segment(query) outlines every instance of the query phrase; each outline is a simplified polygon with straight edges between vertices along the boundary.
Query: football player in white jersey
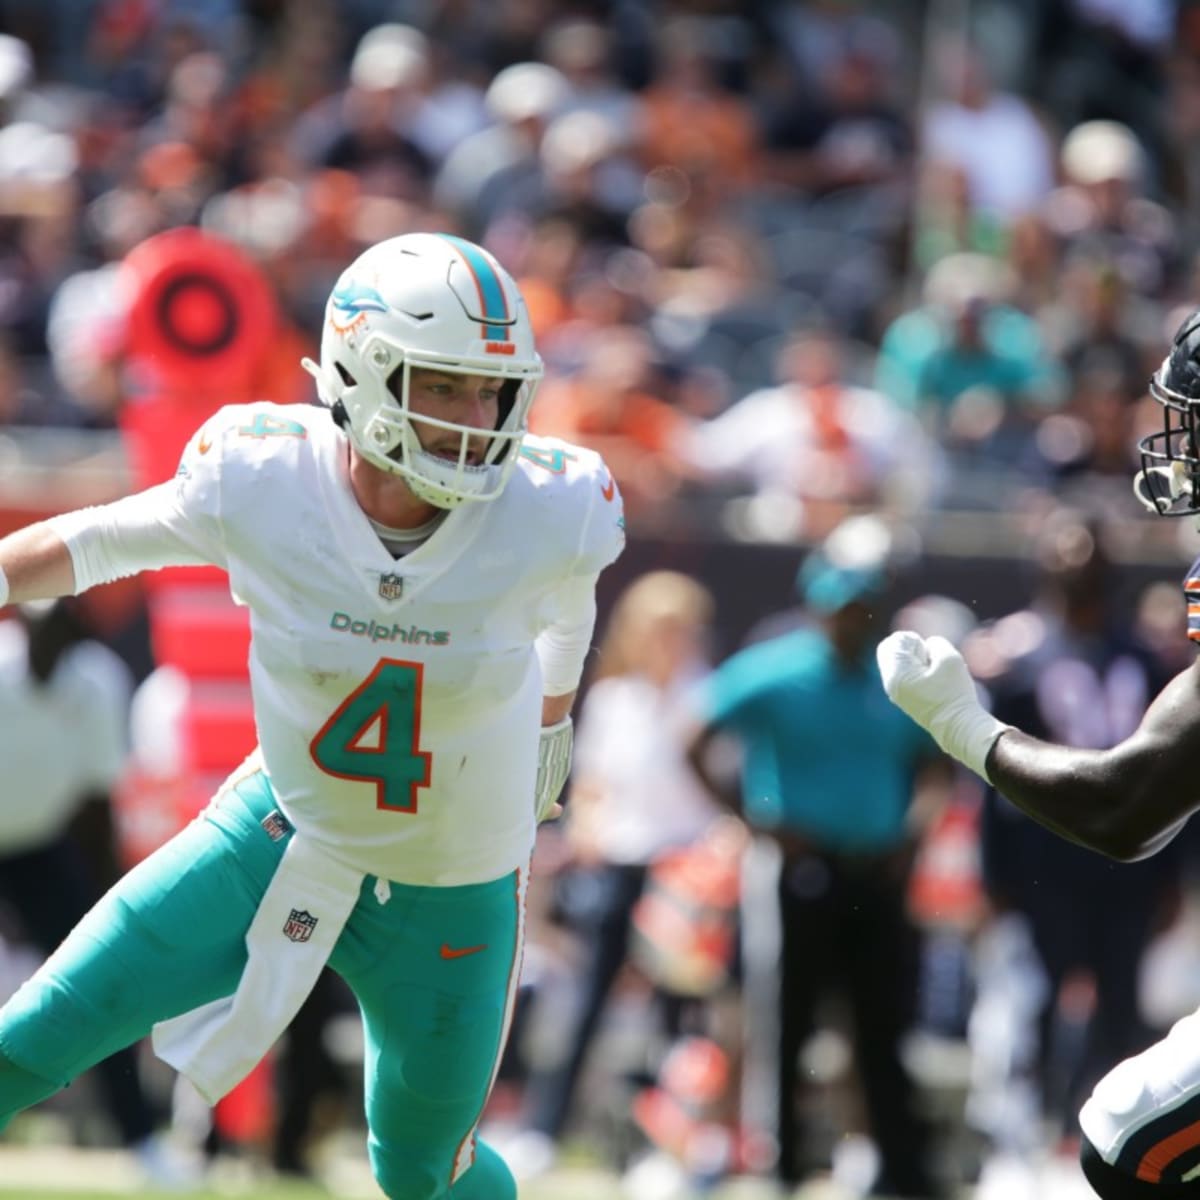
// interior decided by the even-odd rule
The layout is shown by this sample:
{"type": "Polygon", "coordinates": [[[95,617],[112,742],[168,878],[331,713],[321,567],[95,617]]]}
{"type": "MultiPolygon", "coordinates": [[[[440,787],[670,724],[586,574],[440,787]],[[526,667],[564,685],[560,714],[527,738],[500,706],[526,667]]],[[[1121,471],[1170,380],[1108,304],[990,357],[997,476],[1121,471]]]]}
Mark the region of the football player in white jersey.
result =
{"type": "Polygon", "coordinates": [[[526,875],[538,819],[551,812],[570,763],[570,710],[594,624],[596,577],[624,545],[620,499],[611,475],[592,451],[526,433],[526,418],[542,368],[514,280],[481,247],[452,236],[413,233],[374,245],[342,274],[327,304],[319,364],[308,362],[322,406],[238,405],[220,410],[191,439],[174,480],[109,505],[56,517],[0,540],[0,604],[79,592],[102,581],[173,564],[212,563],[227,569],[233,596],[251,612],[250,673],[260,747],[195,822],[119,882],[0,1013],[0,1121],[55,1091],[92,1063],[153,1030],[155,1048],[214,1101],[249,1070],[287,1023],[325,962],[347,979],[363,1011],[369,1153],[376,1180],[390,1200],[503,1200],[517,1195],[509,1169],[475,1134],[509,1027],[521,958],[526,875]]]}
{"type": "MultiPolygon", "coordinates": [[[[886,638],[878,648],[879,666],[890,698],[932,733],[945,751],[978,773],[1027,814],[1063,837],[1124,862],[1148,857],[1171,840],[1200,805],[1200,658],[1170,681],[1148,709],[1138,729],[1124,742],[1109,750],[1074,749],[1043,742],[998,721],[982,707],[964,660],[945,639],[901,631],[886,638]]],[[[1082,1168],[1095,1192],[1108,1200],[1163,1200],[1170,1197],[1200,1197],[1200,1015],[1199,1011],[1179,1021],[1161,1042],[1115,1066],[1096,1086],[1080,1113],[1082,1168]]],[[[1200,310],[1185,319],[1164,362],[1150,383],[1151,394],[1163,407],[1163,428],[1141,440],[1142,465],[1134,487],[1145,506],[1163,515],[1200,517],[1200,310]]],[[[1189,638],[1200,644],[1200,565],[1198,561],[1185,577],[1189,638]]]]}

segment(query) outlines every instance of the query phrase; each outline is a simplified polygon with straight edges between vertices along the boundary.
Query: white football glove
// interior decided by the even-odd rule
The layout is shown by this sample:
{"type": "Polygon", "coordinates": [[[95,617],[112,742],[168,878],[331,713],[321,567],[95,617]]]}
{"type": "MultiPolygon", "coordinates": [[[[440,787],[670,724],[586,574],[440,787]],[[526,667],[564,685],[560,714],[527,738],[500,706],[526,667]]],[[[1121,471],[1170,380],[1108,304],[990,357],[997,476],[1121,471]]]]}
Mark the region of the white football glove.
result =
{"type": "Polygon", "coordinates": [[[885,690],[892,701],[932,735],[944,752],[961,762],[986,780],[985,762],[992,745],[1003,732],[1012,727],[999,721],[980,704],[975,683],[961,655],[949,641],[936,635],[926,639],[909,630],[890,634],[877,647],[877,659],[885,690]]]}
{"type": "Polygon", "coordinates": [[[562,809],[556,810],[558,797],[569,775],[572,761],[573,733],[572,721],[569,716],[554,724],[542,727],[539,740],[538,767],[535,791],[536,819],[538,823],[552,817],[558,816],[562,809]]]}

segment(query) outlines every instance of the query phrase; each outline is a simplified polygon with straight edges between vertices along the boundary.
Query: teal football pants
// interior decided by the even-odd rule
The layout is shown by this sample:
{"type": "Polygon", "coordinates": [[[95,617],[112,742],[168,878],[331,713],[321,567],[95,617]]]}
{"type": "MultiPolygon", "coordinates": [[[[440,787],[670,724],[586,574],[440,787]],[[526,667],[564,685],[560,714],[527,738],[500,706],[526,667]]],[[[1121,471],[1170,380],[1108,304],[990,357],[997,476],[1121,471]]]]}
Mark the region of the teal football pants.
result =
{"type": "MultiPolygon", "coordinates": [[[[502,1159],[473,1136],[501,1055],[515,993],[523,932],[524,871],[484,884],[443,888],[390,884],[386,890],[369,876],[329,961],[358,999],[364,1026],[365,1101],[371,1163],[378,1183],[391,1200],[516,1200],[516,1187],[502,1159]]],[[[270,835],[262,822],[276,807],[269,783],[260,771],[222,793],[207,812],[116,884],[0,1013],[0,1127],[16,1112],[58,1090],[98,1060],[148,1034],[154,1023],[234,992],[246,959],[245,933],[286,846],[291,830],[270,835]]]]}

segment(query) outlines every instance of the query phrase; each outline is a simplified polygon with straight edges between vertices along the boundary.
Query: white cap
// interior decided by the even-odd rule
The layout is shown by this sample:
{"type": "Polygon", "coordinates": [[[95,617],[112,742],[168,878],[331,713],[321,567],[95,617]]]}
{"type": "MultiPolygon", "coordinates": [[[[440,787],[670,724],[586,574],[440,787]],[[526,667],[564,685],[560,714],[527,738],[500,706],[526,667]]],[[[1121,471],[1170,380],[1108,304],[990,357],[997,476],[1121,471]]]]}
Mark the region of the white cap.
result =
{"type": "Polygon", "coordinates": [[[22,40],[7,34],[0,34],[0,100],[7,99],[18,93],[27,86],[33,74],[33,60],[29,46],[22,40]]]}
{"type": "Polygon", "coordinates": [[[371,28],[359,41],[350,68],[350,81],[354,86],[367,90],[381,90],[412,85],[420,81],[428,65],[428,41],[420,31],[401,23],[387,23],[371,28]]]}
{"type": "Polygon", "coordinates": [[[539,62],[526,62],[512,65],[502,70],[494,77],[485,94],[485,103],[489,112],[499,120],[513,123],[533,117],[550,117],[567,99],[570,89],[567,79],[555,68],[539,62]]]}
{"type": "Polygon", "coordinates": [[[38,123],[22,121],[13,123],[0,130],[0,181],[19,181],[35,184],[49,184],[68,179],[76,169],[78,159],[75,142],[69,135],[55,132],[38,123]]]}
{"type": "Polygon", "coordinates": [[[621,134],[612,121],[597,113],[586,110],[578,110],[555,118],[548,127],[541,146],[541,154],[544,165],[552,172],[566,172],[593,166],[614,153],[621,145],[621,134]]]}
{"type": "Polygon", "coordinates": [[[1110,120],[1091,120],[1078,125],[1069,132],[1062,145],[1061,160],[1064,173],[1073,181],[1082,184],[1095,184],[1110,180],[1137,180],[1143,171],[1143,151],[1138,139],[1126,125],[1110,120]]]}
{"type": "Polygon", "coordinates": [[[974,301],[1000,301],[1008,295],[1012,284],[1011,272],[1005,265],[986,255],[973,252],[957,252],[941,258],[929,269],[924,286],[924,299],[927,304],[957,312],[974,301]]]}

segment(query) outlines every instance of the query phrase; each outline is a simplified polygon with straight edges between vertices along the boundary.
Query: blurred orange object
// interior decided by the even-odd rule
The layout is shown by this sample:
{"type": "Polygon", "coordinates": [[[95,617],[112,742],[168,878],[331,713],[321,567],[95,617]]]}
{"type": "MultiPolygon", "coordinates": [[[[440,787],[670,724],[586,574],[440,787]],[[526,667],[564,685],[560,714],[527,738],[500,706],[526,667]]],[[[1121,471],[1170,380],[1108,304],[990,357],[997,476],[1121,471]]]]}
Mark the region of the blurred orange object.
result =
{"type": "Polygon", "coordinates": [[[274,1124],[273,1065],[269,1056],[261,1061],[243,1081],[216,1104],[213,1117],[218,1132],[233,1142],[245,1144],[264,1144],[270,1139],[274,1124]]]}
{"type": "Polygon", "coordinates": [[[634,908],[631,953],[634,962],[655,984],[678,995],[710,995],[726,982],[733,961],[740,882],[741,839],[717,836],[663,856],[652,865],[644,892],[634,908]]]}

